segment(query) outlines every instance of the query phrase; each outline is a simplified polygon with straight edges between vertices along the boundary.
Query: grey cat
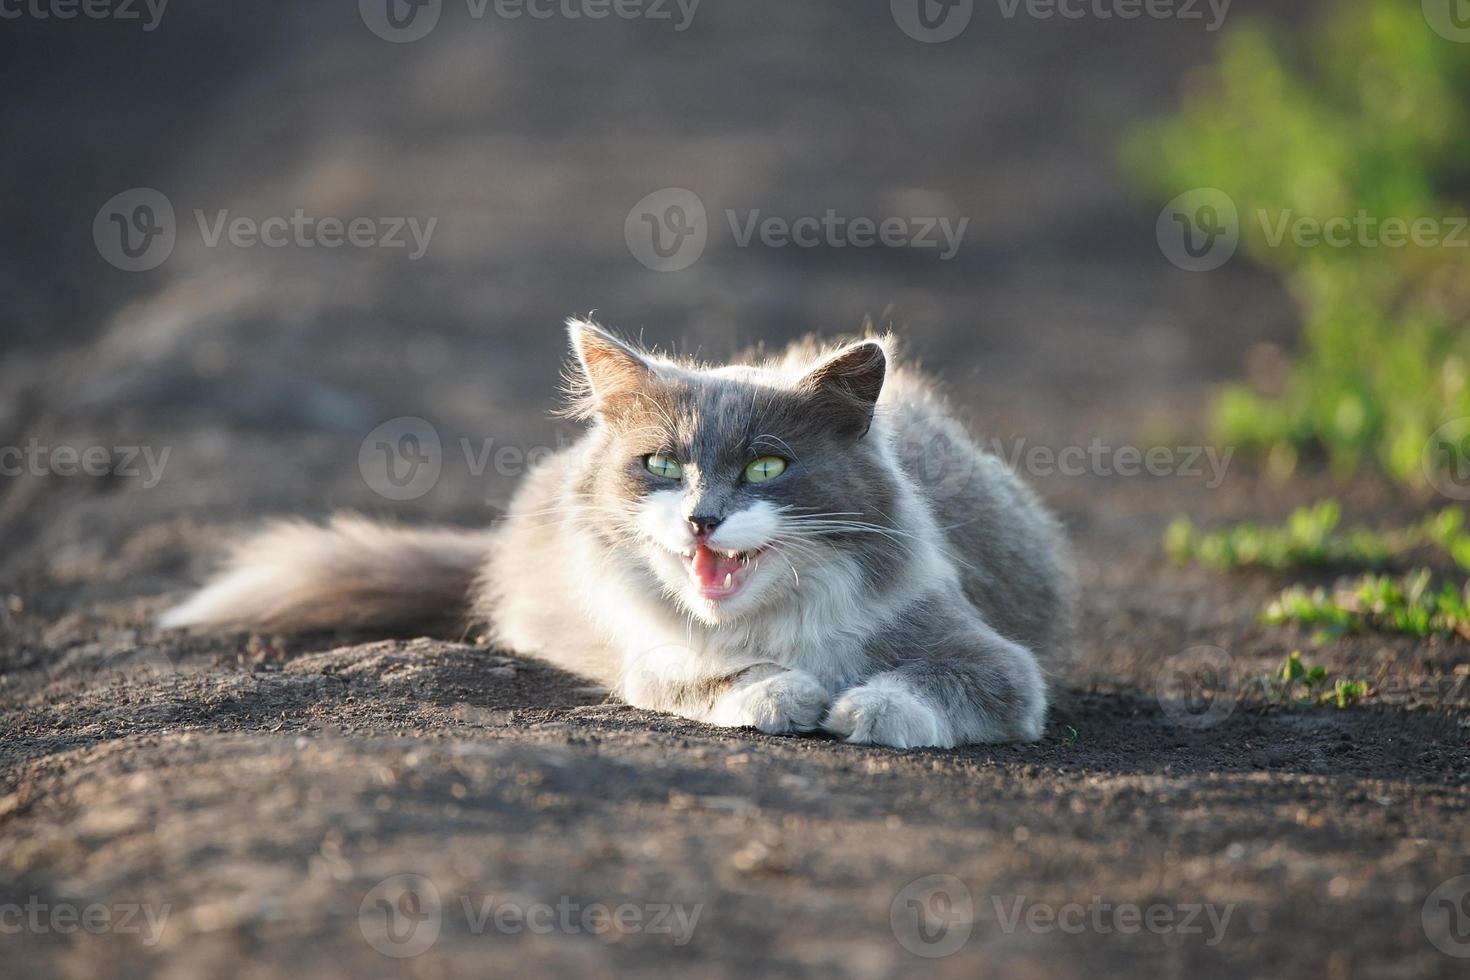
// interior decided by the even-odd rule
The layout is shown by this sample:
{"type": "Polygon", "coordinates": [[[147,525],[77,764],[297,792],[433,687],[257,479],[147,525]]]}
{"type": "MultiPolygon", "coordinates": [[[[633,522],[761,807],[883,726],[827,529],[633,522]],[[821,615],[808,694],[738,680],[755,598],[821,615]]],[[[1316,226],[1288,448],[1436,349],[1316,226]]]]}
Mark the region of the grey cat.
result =
{"type": "Polygon", "coordinates": [[[904,748],[1039,739],[1049,699],[1040,663],[1066,642],[1073,594],[1058,525],[1001,460],[978,449],[927,377],[897,363],[892,338],[871,338],[827,348],[809,340],[761,362],[713,367],[651,354],[586,320],[568,322],[574,355],[568,414],[592,423],[583,438],[531,473],[514,497],[507,520],[486,532],[390,528],[343,516],[326,526],[281,522],[236,547],[220,577],[164,617],[165,626],[247,624],[286,632],[337,627],[404,629],[468,614],[488,625],[497,644],[602,682],[633,705],[727,726],[749,726],[772,733],[824,730],[849,740],[904,748]]]}

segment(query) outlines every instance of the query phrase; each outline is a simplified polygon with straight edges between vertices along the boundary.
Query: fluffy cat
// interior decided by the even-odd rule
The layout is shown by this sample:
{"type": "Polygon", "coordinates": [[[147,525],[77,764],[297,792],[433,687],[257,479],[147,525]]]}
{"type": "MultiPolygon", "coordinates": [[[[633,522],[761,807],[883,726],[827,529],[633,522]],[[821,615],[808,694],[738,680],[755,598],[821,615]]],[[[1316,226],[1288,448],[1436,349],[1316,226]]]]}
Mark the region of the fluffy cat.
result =
{"type": "Polygon", "coordinates": [[[1040,661],[1065,642],[1072,595],[1058,525],[998,458],[978,450],[928,378],[896,363],[890,338],[867,339],[827,348],[805,341],[764,362],[713,367],[644,352],[590,321],[571,320],[572,378],[568,415],[591,422],[585,436],[530,474],[513,499],[507,520],[486,532],[398,529],[341,517],[326,526],[281,522],[237,546],[220,576],[164,618],[167,626],[236,624],[291,631],[339,627],[404,629],[469,614],[488,625],[497,644],[605,683],[634,706],[773,733],[824,730],[851,741],[904,748],[1039,739],[1049,700],[1040,661]]]}

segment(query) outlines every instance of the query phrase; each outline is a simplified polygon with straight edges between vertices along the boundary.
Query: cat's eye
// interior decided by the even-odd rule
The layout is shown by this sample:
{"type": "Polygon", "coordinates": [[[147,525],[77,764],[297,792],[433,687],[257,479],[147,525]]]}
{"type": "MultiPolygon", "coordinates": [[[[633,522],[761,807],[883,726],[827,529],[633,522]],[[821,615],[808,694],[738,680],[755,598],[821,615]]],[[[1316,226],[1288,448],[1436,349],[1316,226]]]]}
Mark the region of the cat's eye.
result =
{"type": "Polygon", "coordinates": [[[751,483],[759,483],[771,480],[781,475],[786,467],[786,461],[777,456],[766,456],[755,460],[748,465],[744,472],[745,479],[751,483]]]}
{"type": "Polygon", "coordinates": [[[682,475],[682,465],[672,458],[662,454],[651,454],[645,458],[644,463],[647,470],[654,475],[667,479],[680,479],[682,475]]]}

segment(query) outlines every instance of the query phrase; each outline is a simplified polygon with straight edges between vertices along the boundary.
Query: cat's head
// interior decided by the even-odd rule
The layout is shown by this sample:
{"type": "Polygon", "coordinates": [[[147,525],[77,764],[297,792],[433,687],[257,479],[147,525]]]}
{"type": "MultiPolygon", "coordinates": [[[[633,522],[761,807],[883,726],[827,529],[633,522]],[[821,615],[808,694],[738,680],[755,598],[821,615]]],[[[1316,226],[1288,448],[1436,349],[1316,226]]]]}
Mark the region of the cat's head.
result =
{"type": "Polygon", "coordinates": [[[579,491],[584,514],[607,543],[654,573],[669,599],[707,624],[729,623],[829,581],[832,575],[874,575],[894,551],[895,475],[871,426],[890,357],[883,340],[864,340],[776,363],[709,367],[654,356],[590,322],[568,321],[573,352],[570,415],[592,419],[601,430],[595,467],[579,491]]]}

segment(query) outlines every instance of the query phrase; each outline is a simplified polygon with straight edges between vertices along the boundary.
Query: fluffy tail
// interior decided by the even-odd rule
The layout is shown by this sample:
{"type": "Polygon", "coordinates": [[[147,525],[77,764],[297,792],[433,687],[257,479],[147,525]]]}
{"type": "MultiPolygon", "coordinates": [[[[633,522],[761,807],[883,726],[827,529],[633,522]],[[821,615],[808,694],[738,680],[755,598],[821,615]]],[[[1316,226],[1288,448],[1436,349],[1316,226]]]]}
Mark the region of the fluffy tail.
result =
{"type": "Polygon", "coordinates": [[[490,532],[390,527],[352,516],[337,516],[326,527],[302,521],[279,521],[233,547],[222,569],[205,587],[163,615],[159,623],[166,628],[189,626],[241,626],[286,633],[347,629],[392,633],[414,631],[435,633],[465,625],[472,585],[490,551],[490,532]]]}

